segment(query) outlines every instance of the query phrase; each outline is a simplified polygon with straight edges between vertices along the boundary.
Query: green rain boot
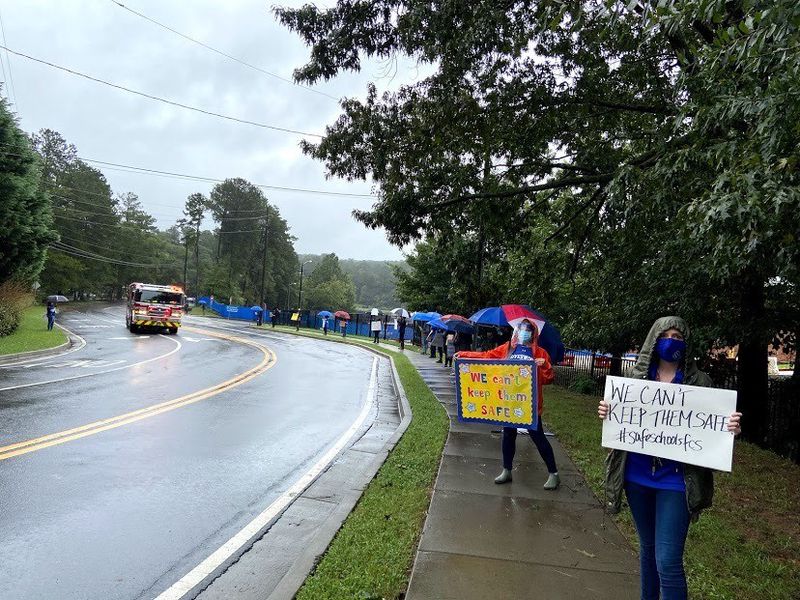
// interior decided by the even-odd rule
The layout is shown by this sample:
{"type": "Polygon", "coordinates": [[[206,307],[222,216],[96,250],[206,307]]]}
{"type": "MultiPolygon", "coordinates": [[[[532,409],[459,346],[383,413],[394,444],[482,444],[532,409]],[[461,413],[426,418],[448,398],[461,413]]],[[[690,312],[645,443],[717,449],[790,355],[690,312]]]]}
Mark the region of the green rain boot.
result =
{"type": "Polygon", "coordinates": [[[504,484],[512,481],[511,469],[506,469],[504,468],[500,475],[499,475],[493,480],[497,484],[504,484]]]}
{"type": "Polygon", "coordinates": [[[560,478],[558,473],[550,473],[546,482],[543,486],[545,490],[554,490],[558,488],[560,484],[560,478]]]}

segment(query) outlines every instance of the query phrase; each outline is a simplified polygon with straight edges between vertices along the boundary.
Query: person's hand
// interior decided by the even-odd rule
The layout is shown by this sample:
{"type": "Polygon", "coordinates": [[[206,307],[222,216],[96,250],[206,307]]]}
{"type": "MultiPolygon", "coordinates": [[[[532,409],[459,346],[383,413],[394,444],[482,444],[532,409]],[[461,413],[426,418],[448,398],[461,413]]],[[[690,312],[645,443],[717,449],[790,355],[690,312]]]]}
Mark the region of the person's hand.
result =
{"type": "Polygon", "coordinates": [[[538,366],[540,367],[544,365],[545,361],[545,359],[543,358],[536,358],[535,361],[537,365],[538,366]]]}
{"type": "Polygon", "coordinates": [[[738,436],[741,432],[740,418],[741,420],[742,413],[738,412],[735,412],[730,415],[728,420],[727,427],[728,431],[738,436]]]}
{"type": "Polygon", "coordinates": [[[607,401],[601,400],[598,405],[598,417],[604,420],[607,416],[610,408],[610,404],[607,401]]]}

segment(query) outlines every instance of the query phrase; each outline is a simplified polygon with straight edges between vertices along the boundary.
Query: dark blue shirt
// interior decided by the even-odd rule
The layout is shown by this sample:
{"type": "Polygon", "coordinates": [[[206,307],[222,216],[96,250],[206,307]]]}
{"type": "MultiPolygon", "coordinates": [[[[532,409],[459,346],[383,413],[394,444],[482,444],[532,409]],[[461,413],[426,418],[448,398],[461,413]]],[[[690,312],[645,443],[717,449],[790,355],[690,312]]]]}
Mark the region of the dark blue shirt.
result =
{"type": "MultiPolygon", "coordinates": [[[[647,487],[666,490],[685,492],[684,468],[682,463],[668,459],[654,457],[633,452],[628,452],[625,471],[625,480],[647,487]]],[[[679,370],[671,383],[683,383],[683,372],[679,370]]],[[[656,368],[654,364],[649,370],[649,379],[654,381],[657,377],[656,368]]]]}

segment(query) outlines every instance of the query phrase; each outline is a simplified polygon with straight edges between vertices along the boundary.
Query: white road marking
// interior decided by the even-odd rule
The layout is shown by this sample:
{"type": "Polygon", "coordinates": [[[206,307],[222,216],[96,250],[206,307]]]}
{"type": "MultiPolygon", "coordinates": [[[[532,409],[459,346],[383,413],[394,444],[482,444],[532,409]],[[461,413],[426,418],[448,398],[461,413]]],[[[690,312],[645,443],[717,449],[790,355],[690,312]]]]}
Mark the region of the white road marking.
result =
{"type": "Polygon", "coordinates": [[[176,344],[176,347],[167,353],[138,362],[125,365],[101,371],[71,376],[61,378],[11,386],[0,388],[0,392],[11,390],[31,387],[66,381],[93,376],[109,373],[149,363],[158,360],[165,358],[179,351],[182,345],[179,341],[170,337],[162,336],[166,339],[176,344]]]}
{"type": "Polygon", "coordinates": [[[268,526],[277,517],[324,471],[360,428],[366,419],[375,403],[377,390],[377,370],[378,358],[374,356],[365,403],[359,415],[350,427],[322,457],[297,481],[262,512],[218,549],[196,567],[156,598],[156,600],[179,600],[201,583],[241,549],[265,533],[268,526]]]}

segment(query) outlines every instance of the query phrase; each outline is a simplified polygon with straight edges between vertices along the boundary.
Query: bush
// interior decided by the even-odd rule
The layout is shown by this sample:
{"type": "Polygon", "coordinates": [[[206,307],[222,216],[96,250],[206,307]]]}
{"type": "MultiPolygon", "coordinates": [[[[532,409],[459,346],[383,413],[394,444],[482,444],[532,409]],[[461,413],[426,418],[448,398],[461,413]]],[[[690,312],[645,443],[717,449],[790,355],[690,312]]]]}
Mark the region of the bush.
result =
{"type": "Polygon", "coordinates": [[[22,309],[31,303],[32,296],[27,285],[18,281],[10,280],[0,284],[0,337],[6,336],[14,332],[18,326],[21,318],[21,313],[22,309]]]}
{"type": "Polygon", "coordinates": [[[594,394],[596,389],[596,382],[591,377],[584,375],[579,375],[574,381],[569,384],[569,389],[577,393],[589,395],[594,394]]]}

